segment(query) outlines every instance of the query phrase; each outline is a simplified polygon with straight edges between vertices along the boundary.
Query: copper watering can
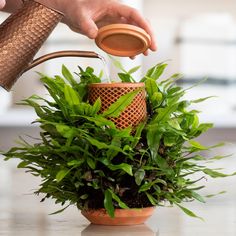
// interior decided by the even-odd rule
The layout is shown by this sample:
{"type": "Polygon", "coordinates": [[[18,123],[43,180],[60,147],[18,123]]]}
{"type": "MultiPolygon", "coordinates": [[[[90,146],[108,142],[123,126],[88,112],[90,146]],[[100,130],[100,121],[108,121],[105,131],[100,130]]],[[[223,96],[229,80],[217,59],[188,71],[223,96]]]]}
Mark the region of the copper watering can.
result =
{"type": "Polygon", "coordinates": [[[33,58],[52,31],[61,20],[63,18],[63,14],[45,6],[35,1],[31,0],[24,3],[23,7],[8,17],[0,26],[0,86],[9,91],[17,80],[24,72],[41,63],[52,58],[69,56],[76,57],[90,57],[103,59],[102,57],[94,52],[74,51],[64,51],[48,54],[35,60],[33,58]]]}
{"type": "MultiPolygon", "coordinates": [[[[37,2],[37,0],[31,0],[25,2],[22,8],[5,20],[0,26],[0,86],[9,91],[20,76],[28,70],[47,60],[60,57],[80,57],[99,58],[104,62],[104,58],[95,52],[85,51],[61,51],[48,54],[34,60],[33,59],[35,55],[53,30],[63,17],[63,14],[57,11],[47,7],[37,2]]],[[[115,100],[122,95],[141,87],[142,91],[138,94],[131,105],[125,110],[121,116],[113,120],[118,128],[125,128],[131,125],[135,126],[145,119],[146,115],[146,107],[144,85],[143,83],[136,83],[132,84],[126,85],[123,84],[117,85],[106,84],[101,86],[89,87],[89,100],[92,104],[99,96],[102,100],[102,109],[104,110],[107,104],[114,102],[110,97],[116,97],[115,100]],[[116,85],[115,89],[112,88],[116,85]]]]}

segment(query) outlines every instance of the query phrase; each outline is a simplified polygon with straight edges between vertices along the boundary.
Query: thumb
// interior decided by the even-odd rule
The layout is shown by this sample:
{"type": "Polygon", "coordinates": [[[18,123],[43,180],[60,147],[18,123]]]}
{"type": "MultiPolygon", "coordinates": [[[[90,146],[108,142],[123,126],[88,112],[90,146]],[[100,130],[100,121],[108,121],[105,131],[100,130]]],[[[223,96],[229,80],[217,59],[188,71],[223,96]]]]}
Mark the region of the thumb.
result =
{"type": "Polygon", "coordinates": [[[86,18],[80,23],[80,27],[83,34],[92,39],[96,38],[98,32],[98,28],[94,21],[90,18],[86,18]]]}

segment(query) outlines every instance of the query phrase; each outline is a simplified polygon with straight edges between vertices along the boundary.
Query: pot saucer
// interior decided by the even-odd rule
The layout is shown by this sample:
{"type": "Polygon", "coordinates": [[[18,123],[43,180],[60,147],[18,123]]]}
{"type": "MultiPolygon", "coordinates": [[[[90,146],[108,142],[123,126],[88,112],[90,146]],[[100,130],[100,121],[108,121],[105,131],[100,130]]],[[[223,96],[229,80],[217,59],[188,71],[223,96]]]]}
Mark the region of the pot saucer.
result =
{"type": "Polygon", "coordinates": [[[125,24],[113,24],[102,27],[98,30],[98,35],[95,40],[97,46],[107,53],[115,56],[126,57],[132,57],[144,52],[149,48],[151,41],[150,36],[141,28],[133,25],[125,24]]]}

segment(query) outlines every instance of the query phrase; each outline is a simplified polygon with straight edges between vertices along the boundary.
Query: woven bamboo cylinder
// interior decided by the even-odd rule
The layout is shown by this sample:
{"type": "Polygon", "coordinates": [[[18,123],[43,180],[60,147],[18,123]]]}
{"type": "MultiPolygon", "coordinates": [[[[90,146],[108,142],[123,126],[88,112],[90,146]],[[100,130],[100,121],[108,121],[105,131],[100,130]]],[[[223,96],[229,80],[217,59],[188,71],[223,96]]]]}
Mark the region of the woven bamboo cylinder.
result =
{"type": "Polygon", "coordinates": [[[101,113],[108,109],[110,105],[117,101],[121,96],[140,88],[141,90],[135,97],[130,105],[126,107],[124,111],[120,115],[119,117],[115,118],[108,118],[114,122],[117,128],[122,129],[129,127],[136,127],[138,124],[146,119],[146,104],[145,83],[98,83],[96,84],[90,84],[88,89],[89,93],[88,97],[91,104],[93,104],[100,97],[102,104],[101,110],[100,111],[101,113]]]}

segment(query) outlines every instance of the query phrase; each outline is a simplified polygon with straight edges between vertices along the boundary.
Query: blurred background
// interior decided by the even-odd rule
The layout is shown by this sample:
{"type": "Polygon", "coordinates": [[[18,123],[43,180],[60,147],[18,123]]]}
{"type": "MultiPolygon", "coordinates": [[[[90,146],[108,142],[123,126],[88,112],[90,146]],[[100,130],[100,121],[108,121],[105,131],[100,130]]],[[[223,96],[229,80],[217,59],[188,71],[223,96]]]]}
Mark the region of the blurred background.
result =
{"type": "MultiPolygon", "coordinates": [[[[200,138],[200,141],[207,145],[222,141],[229,143],[225,147],[217,150],[217,154],[228,153],[235,153],[236,135],[236,0],[167,0],[163,1],[159,0],[128,0],[123,2],[140,10],[145,17],[149,20],[154,29],[158,46],[158,51],[146,57],[138,56],[135,60],[121,59],[126,68],[131,68],[137,65],[141,65],[141,70],[136,73],[138,80],[148,68],[162,61],[167,61],[169,65],[162,79],[178,72],[184,75],[181,85],[185,87],[189,87],[207,77],[208,79],[202,84],[188,91],[187,97],[192,99],[210,96],[217,96],[197,106],[202,111],[200,117],[202,122],[211,122],[215,124],[214,128],[200,138]]],[[[39,71],[51,75],[60,74],[62,63],[73,71],[77,72],[77,64],[83,67],[92,66],[98,72],[104,68],[103,64],[95,59],[75,58],[64,58],[46,62],[24,74],[15,85],[10,93],[0,89],[0,150],[6,150],[14,144],[18,136],[26,134],[37,136],[38,126],[30,124],[36,117],[31,109],[15,105],[21,100],[33,94],[45,95],[45,91],[35,71],[39,71]]],[[[60,50],[86,50],[98,52],[106,58],[108,69],[112,79],[116,79],[116,70],[105,53],[98,49],[93,41],[83,36],[70,31],[67,26],[60,24],[54,31],[39,52],[37,56],[60,50]]],[[[0,197],[4,187],[9,188],[11,173],[15,171],[15,164],[3,163],[0,156],[0,197]]],[[[221,165],[229,172],[234,167],[236,154],[230,159],[221,165]]],[[[232,187],[235,182],[235,178],[228,182],[222,182],[222,185],[227,185],[232,187]]],[[[234,207],[234,212],[230,212],[230,217],[236,218],[236,211],[234,207]]],[[[1,13],[1,22],[9,15],[1,13]]],[[[236,233],[233,227],[230,232],[236,233]]]]}

